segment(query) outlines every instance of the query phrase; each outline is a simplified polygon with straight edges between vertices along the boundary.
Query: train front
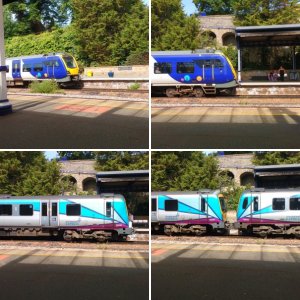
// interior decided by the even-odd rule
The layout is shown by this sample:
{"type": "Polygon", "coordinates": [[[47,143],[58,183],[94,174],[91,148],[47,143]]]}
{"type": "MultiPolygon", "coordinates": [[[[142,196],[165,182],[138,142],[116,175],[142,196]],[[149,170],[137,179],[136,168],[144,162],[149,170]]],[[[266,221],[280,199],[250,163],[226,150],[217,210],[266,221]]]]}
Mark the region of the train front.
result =
{"type": "Polygon", "coordinates": [[[74,57],[68,54],[62,54],[62,56],[61,57],[65,65],[67,72],[68,76],[70,76],[71,80],[74,81],[79,81],[80,78],[79,73],[79,67],[74,57]]]}

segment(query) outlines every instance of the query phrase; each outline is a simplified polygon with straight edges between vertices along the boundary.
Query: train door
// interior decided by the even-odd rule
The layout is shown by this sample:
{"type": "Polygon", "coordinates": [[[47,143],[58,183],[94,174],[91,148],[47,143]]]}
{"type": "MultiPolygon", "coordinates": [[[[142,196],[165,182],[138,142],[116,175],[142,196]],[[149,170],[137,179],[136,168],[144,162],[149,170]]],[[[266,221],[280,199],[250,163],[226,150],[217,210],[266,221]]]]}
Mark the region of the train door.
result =
{"type": "Polygon", "coordinates": [[[13,60],[12,63],[12,74],[13,78],[19,80],[17,79],[21,79],[21,61],[19,60],[13,60]]]}
{"type": "Polygon", "coordinates": [[[157,197],[155,196],[151,198],[151,221],[153,222],[157,222],[158,219],[157,214],[157,197]]]}
{"type": "Polygon", "coordinates": [[[58,216],[59,206],[59,202],[57,201],[51,201],[50,219],[50,226],[53,227],[57,227],[59,224],[58,216]]]}
{"type": "Polygon", "coordinates": [[[114,227],[114,199],[115,198],[111,197],[104,200],[104,210],[106,218],[105,223],[106,224],[112,224],[112,227],[114,227]]]}
{"type": "Polygon", "coordinates": [[[200,210],[202,214],[200,216],[201,219],[206,223],[208,216],[208,195],[206,194],[200,194],[200,210]]]}
{"type": "Polygon", "coordinates": [[[258,221],[258,218],[260,221],[261,216],[260,212],[259,214],[260,208],[260,196],[257,194],[251,194],[251,198],[250,213],[252,223],[258,221]]]}
{"type": "Polygon", "coordinates": [[[46,201],[41,201],[41,226],[44,227],[48,227],[50,226],[49,209],[49,202],[48,200],[46,201]]]}

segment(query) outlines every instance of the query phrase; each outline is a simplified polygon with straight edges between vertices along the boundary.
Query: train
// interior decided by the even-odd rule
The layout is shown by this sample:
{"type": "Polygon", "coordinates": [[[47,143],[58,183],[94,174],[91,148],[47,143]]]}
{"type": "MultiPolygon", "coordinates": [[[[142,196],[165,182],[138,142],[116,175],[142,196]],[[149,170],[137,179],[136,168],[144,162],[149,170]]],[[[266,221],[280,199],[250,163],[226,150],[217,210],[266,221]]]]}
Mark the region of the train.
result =
{"type": "Polygon", "coordinates": [[[96,240],[100,242],[111,240],[116,241],[125,240],[127,236],[133,234],[132,222],[129,219],[125,198],[121,195],[117,194],[102,194],[95,196],[45,196],[35,197],[0,196],[0,237],[8,237],[13,236],[17,237],[26,236],[44,236],[61,237],[67,242],[84,239],[96,240]]]}
{"type": "Polygon", "coordinates": [[[200,235],[207,233],[228,234],[228,229],[226,225],[226,204],[223,195],[217,190],[213,191],[209,190],[202,190],[195,192],[162,192],[152,193],[151,198],[151,226],[152,232],[163,232],[167,235],[178,234],[182,233],[200,235]]]}
{"type": "Polygon", "coordinates": [[[243,236],[248,235],[264,237],[271,235],[285,235],[300,238],[300,189],[284,189],[280,190],[259,188],[254,188],[243,192],[239,200],[236,215],[236,222],[229,222],[226,215],[227,210],[224,196],[218,190],[214,191],[209,190],[205,191],[191,192],[158,192],[152,193],[151,224],[152,233],[157,233],[162,232],[167,235],[178,234],[193,234],[197,235],[218,233],[228,236],[231,229],[237,229],[239,235],[243,236]]]}
{"type": "Polygon", "coordinates": [[[240,235],[248,235],[257,234],[263,237],[274,234],[294,235],[295,237],[300,238],[300,189],[271,190],[259,189],[252,189],[244,192],[240,198],[237,211],[237,222],[234,223],[234,228],[239,230],[240,235]]]}
{"type": "Polygon", "coordinates": [[[10,58],[6,58],[6,78],[8,86],[14,86],[21,85],[26,86],[33,81],[54,80],[61,85],[65,85],[73,83],[77,83],[80,79],[80,72],[78,64],[76,60],[72,55],[64,53],[53,53],[51,54],[35,55],[10,58]]]}
{"type": "Polygon", "coordinates": [[[202,97],[208,95],[216,95],[220,94],[233,95],[236,93],[236,88],[238,84],[236,72],[231,62],[222,52],[210,49],[211,50],[179,51],[154,51],[150,60],[151,83],[152,93],[162,93],[169,97],[173,97],[185,95],[188,96],[202,97]]]}

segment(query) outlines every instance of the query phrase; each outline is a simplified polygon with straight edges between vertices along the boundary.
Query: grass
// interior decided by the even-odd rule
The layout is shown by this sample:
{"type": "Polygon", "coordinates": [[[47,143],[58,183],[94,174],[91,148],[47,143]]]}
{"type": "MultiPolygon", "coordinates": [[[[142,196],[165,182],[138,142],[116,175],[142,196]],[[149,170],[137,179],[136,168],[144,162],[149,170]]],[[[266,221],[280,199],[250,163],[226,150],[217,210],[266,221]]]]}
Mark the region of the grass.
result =
{"type": "Polygon", "coordinates": [[[58,84],[53,80],[46,80],[42,81],[35,81],[30,84],[30,91],[33,93],[53,94],[58,93],[63,93],[58,84]]]}
{"type": "Polygon", "coordinates": [[[140,89],[141,85],[138,83],[134,83],[127,88],[130,90],[136,90],[140,89]]]}

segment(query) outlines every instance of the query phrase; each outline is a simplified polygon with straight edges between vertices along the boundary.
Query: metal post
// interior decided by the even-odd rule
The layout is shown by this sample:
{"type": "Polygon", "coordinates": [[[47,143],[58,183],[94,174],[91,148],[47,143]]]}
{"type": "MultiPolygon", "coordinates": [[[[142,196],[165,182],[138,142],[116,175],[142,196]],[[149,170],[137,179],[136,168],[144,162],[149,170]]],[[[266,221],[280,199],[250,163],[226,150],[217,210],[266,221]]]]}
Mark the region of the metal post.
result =
{"type": "Polygon", "coordinates": [[[7,98],[7,94],[6,75],[6,65],[5,61],[4,32],[3,11],[3,5],[2,0],[0,0],[0,114],[3,114],[12,112],[12,106],[7,98]]]}
{"type": "Polygon", "coordinates": [[[293,68],[294,72],[296,69],[296,61],[295,50],[295,46],[293,46],[292,49],[292,54],[293,68]]]}
{"type": "Polygon", "coordinates": [[[242,64],[242,55],[241,50],[242,49],[238,48],[238,82],[241,82],[241,78],[242,64]]]}

